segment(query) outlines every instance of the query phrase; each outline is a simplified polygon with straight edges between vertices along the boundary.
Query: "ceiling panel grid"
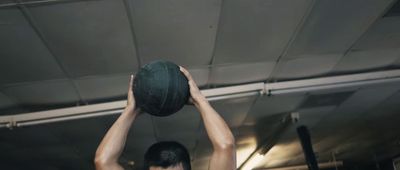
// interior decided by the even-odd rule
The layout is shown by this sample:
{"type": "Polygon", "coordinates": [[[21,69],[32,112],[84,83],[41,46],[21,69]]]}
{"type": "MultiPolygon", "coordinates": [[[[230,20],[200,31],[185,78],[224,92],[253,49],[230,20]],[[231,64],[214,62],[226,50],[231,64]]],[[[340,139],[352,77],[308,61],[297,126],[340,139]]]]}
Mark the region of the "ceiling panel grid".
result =
{"type": "Polygon", "coordinates": [[[1,91],[8,96],[12,96],[12,98],[17,100],[18,104],[39,107],[44,106],[59,105],[63,105],[67,104],[76,103],[79,101],[79,97],[76,93],[74,88],[71,86],[70,81],[65,79],[59,80],[52,80],[36,82],[16,84],[6,87],[1,91]]]}
{"type": "Polygon", "coordinates": [[[378,20],[356,43],[350,50],[335,67],[333,71],[336,72],[341,72],[362,71],[374,69],[383,68],[391,65],[398,59],[400,59],[400,35],[398,30],[400,30],[400,17],[396,16],[391,17],[384,17],[378,20]]]}
{"type": "Polygon", "coordinates": [[[276,61],[283,51],[288,43],[306,12],[311,5],[312,0],[286,1],[271,0],[267,1],[262,0],[252,1],[247,1],[236,0],[232,1],[224,1],[221,13],[220,23],[216,43],[213,61],[213,66],[210,83],[215,84],[237,84],[245,82],[250,82],[266,80],[273,68],[276,61]]]}
{"type": "Polygon", "coordinates": [[[46,47],[20,11],[16,8],[0,9],[0,46],[2,47],[0,51],[0,87],[7,84],[44,80],[65,78],[65,75],[46,47]]]}
{"type": "Polygon", "coordinates": [[[163,59],[170,60],[180,65],[189,66],[205,66],[209,64],[214,43],[219,16],[221,1],[219,0],[191,1],[178,0],[160,1],[137,0],[132,2],[132,17],[135,28],[135,32],[138,44],[139,54],[143,64],[145,64],[157,59],[163,59]]]}
{"type": "Polygon", "coordinates": [[[287,54],[281,58],[279,66],[272,77],[278,79],[291,79],[300,78],[323,75],[330,72],[343,55],[359,38],[370,26],[374,22],[378,19],[393,1],[391,0],[378,1],[372,0],[339,0],[335,1],[327,0],[320,0],[315,2],[314,6],[306,21],[293,42],[288,49],[287,54]]]}
{"type": "Polygon", "coordinates": [[[137,70],[137,62],[134,44],[132,38],[128,19],[123,1],[105,0],[100,1],[91,1],[32,6],[28,8],[29,12],[48,43],[51,49],[55,54],[60,63],[72,77],[80,77],[84,76],[133,72],[137,70]]]}

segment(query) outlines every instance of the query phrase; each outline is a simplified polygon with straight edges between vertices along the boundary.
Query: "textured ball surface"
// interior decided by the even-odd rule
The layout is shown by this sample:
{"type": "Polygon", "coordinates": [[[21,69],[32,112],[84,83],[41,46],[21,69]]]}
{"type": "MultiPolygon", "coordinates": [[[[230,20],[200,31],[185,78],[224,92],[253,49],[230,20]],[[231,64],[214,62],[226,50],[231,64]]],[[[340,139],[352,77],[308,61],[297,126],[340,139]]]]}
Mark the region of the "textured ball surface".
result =
{"type": "Polygon", "coordinates": [[[137,106],[147,113],[157,116],[167,116],[172,114],[178,111],[187,103],[189,96],[189,90],[188,81],[184,74],[180,71],[179,66],[173,63],[168,61],[160,60],[148,64],[142,67],[136,75],[134,81],[134,94],[137,106]]]}

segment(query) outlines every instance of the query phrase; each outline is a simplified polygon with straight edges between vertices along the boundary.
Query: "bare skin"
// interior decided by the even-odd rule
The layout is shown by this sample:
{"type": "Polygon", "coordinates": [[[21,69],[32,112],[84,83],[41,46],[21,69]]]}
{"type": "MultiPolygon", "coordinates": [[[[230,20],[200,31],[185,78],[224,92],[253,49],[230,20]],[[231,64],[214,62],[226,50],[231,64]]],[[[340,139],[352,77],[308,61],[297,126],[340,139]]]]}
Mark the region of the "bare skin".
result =
{"type": "Polygon", "coordinates": [[[148,169],[150,170],[184,170],[182,164],[183,163],[181,163],[177,165],[172,167],[162,168],[164,167],[152,166],[148,169]]]}
{"type": "MultiPolygon", "coordinates": [[[[185,68],[180,67],[181,72],[187,77],[190,90],[190,101],[199,111],[203,120],[208,136],[209,137],[213,147],[213,153],[210,160],[209,169],[212,170],[232,170],[236,169],[236,154],[234,138],[228,126],[222,118],[212,107],[201,92],[189,72],[185,68]]],[[[129,85],[127,106],[122,114],[112,126],[107,133],[100,144],[96,152],[95,165],[97,170],[101,170],[105,169],[110,170],[120,170],[124,169],[119,165],[118,160],[121,155],[125,145],[127,135],[133,122],[140,111],[136,107],[132,90],[133,76],[131,76],[130,85],[129,85]]],[[[149,170],[183,170],[182,165],[178,164],[177,166],[165,168],[152,166],[149,170]]]]}

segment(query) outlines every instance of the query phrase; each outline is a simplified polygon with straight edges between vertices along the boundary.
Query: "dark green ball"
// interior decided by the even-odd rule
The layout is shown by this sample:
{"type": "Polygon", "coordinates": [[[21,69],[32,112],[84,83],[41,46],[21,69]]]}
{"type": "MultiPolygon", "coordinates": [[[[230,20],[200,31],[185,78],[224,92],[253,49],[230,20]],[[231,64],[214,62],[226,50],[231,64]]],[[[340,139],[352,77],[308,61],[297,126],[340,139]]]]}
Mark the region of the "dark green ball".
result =
{"type": "Polygon", "coordinates": [[[157,116],[167,116],[172,114],[180,110],[187,102],[190,95],[188,81],[184,74],[180,70],[179,66],[169,61],[160,60],[148,64],[142,67],[138,72],[135,77],[133,85],[134,87],[134,94],[137,106],[146,112],[152,115],[157,116]]]}

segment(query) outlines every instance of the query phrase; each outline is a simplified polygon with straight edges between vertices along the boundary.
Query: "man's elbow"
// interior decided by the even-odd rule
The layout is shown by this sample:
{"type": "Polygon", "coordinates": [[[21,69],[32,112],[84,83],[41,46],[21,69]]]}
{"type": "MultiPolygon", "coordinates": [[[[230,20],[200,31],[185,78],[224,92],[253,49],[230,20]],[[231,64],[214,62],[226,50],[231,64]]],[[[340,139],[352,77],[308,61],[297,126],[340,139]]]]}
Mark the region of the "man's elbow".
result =
{"type": "Polygon", "coordinates": [[[103,154],[99,153],[96,153],[94,161],[94,163],[96,167],[96,169],[101,169],[101,167],[105,167],[109,164],[110,160],[103,154]]]}
{"type": "Polygon", "coordinates": [[[105,158],[100,155],[98,155],[96,154],[94,161],[95,166],[98,167],[103,167],[106,163],[107,162],[105,158]]]}
{"type": "Polygon", "coordinates": [[[235,150],[235,142],[234,138],[229,138],[231,139],[227,139],[222,142],[218,143],[216,147],[215,145],[215,149],[218,150],[227,151],[231,151],[235,150]]]}
{"type": "Polygon", "coordinates": [[[95,159],[94,160],[96,170],[111,170],[109,169],[116,170],[121,170],[123,169],[118,163],[116,160],[110,159],[101,155],[96,155],[95,159]]]}

